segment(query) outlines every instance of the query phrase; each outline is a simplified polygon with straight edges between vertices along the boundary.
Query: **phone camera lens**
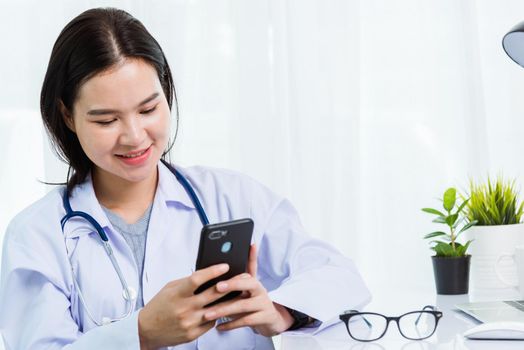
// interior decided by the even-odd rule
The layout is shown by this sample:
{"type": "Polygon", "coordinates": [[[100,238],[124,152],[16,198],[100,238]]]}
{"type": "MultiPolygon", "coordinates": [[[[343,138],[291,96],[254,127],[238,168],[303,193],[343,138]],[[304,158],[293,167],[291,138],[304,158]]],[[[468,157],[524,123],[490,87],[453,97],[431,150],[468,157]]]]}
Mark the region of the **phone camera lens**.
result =
{"type": "Polygon", "coordinates": [[[214,240],[219,239],[226,236],[228,232],[227,230],[214,230],[216,231],[212,231],[209,235],[209,239],[210,239],[214,240]]]}

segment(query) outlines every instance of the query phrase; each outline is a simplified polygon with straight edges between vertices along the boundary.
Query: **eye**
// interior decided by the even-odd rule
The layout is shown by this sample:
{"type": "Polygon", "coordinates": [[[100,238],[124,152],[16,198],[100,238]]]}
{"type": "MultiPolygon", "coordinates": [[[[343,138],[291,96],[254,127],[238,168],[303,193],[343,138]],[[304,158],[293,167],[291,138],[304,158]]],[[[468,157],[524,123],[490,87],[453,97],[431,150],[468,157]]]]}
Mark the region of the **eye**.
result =
{"type": "Polygon", "coordinates": [[[103,121],[97,121],[94,123],[101,125],[106,126],[114,122],[115,120],[114,118],[113,120],[103,121]]]}
{"type": "Polygon", "coordinates": [[[156,110],[156,107],[158,106],[155,106],[147,110],[145,110],[139,113],[144,114],[149,114],[156,110]]]}

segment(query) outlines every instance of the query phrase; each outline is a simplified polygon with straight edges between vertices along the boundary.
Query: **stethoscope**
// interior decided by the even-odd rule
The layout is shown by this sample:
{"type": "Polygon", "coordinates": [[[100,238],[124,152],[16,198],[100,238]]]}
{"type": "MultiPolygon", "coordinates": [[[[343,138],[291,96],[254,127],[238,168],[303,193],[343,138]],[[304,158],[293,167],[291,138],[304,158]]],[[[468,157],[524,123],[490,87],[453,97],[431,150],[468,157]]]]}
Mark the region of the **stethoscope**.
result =
{"type": "MultiPolygon", "coordinates": [[[[94,318],[86,302],[76,277],[71,260],[69,260],[73,277],[73,282],[81,303],[85,309],[88,316],[97,326],[100,326],[127,318],[133,311],[137,295],[136,290],[128,285],[119,265],[114,256],[108,237],[99,223],[90,215],[85,212],[72,210],[67,190],[64,190],[62,197],[63,204],[66,214],[61,220],[62,233],[64,234],[64,240],[66,240],[65,236],[64,227],[68,220],[74,217],[81,217],[88,221],[96,230],[113,267],[117,274],[123,289],[122,292],[123,297],[126,301],[126,311],[122,316],[115,318],[104,317],[99,321],[94,318]]],[[[209,221],[203,208],[196,194],[188,180],[168,162],[161,160],[175,176],[179,182],[184,188],[197,210],[200,220],[203,225],[207,225],[209,221]]]]}

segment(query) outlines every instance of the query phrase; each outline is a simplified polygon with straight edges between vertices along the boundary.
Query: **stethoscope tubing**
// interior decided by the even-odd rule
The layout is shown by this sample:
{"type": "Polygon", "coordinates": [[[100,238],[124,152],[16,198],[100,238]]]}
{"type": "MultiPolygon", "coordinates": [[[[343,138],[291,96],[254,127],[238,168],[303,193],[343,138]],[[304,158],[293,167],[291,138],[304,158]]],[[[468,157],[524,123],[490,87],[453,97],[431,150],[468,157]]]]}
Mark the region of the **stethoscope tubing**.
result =
{"type": "MultiPolygon", "coordinates": [[[[65,242],[66,238],[64,228],[68,220],[75,217],[79,217],[83,218],[93,226],[97,232],[106,253],[110,260],[113,267],[117,274],[123,289],[123,295],[127,305],[125,314],[120,317],[111,319],[103,317],[101,322],[97,321],[94,317],[86,302],[77,280],[72,263],[69,257],[74,285],[77,291],[81,303],[84,307],[88,316],[96,325],[100,326],[109,323],[121,320],[127,317],[131,314],[136,302],[136,295],[133,296],[119,265],[115,257],[107,236],[103,228],[92,216],[85,212],[72,210],[67,189],[64,189],[62,197],[63,206],[66,212],[60,222],[65,242]]],[[[179,182],[184,188],[186,192],[195,206],[200,219],[203,225],[207,225],[209,221],[198,197],[188,180],[170,164],[164,160],[161,160],[166,167],[173,173],[179,182]]]]}
{"type": "Polygon", "coordinates": [[[205,212],[193,188],[187,179],[178,171],[170,164],[166,160],[161,160],[166,167],[174,174],[177,179],[185,189],[194,205],[197,210],[200,219],[203,225],[204,226],[209,224],[209,221],[205,212]]]}

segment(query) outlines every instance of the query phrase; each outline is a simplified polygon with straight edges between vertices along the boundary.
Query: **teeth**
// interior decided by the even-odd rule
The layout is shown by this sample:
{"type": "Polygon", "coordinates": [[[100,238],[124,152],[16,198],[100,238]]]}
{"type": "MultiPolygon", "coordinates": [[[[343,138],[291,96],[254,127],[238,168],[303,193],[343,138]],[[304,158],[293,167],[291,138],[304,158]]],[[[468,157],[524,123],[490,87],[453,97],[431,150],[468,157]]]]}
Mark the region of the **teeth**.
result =
{"type": "Polygon", "coordinates": [[[145,150],[141,152],[133,155],[121,155],[121,157],[128,158],[134,158],[142,155],[148,150],[145,150]]]}

